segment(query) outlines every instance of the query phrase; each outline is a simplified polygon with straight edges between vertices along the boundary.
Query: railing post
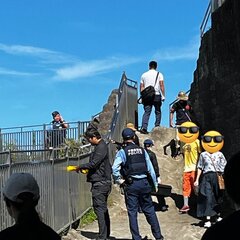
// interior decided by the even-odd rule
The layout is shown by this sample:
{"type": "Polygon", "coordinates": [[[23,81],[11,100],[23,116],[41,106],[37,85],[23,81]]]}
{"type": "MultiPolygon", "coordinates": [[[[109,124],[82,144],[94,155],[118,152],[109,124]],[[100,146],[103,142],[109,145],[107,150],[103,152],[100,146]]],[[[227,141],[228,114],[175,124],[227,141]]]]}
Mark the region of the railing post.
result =
{"type": "Polygon", "coordinates": [[[2,135],[2,129],[0,127],[0,150],[2,153],[3,149],[3,143],[2,140],[3,142],[2,135]]]}
{"type": "Polygon", "coordinates": [[[81,133],[80,126],[80,122],[79,120],[77,125],[78,137],[79,141],[80,139],[81,135],[80,137],[81,133]]]}
{"type": "Polygon", "coordinates": [[[53,190],[52,199],[53,197],[52,202],[52,225],[55,230],[55,205],[56,207],[55,198],[56,200],[54,192],[55,190],[55,177],[54,173],[55,175],[54,166],[54,159],[49,163],[51,164],[52,172],[52,192],[53,190]]]}

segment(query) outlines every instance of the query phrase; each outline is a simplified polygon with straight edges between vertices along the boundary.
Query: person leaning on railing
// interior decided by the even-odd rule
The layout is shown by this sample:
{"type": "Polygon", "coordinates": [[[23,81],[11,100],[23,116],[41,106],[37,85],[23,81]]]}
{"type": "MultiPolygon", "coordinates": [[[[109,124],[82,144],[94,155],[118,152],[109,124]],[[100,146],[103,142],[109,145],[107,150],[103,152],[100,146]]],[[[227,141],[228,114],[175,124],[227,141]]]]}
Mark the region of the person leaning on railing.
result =
{"type": "Polygon", "coordinates": [[[66,134],[66,129],[69,128],[69,124],[65,122],[65,121],[58,111],[53,111],[52,114],[53,119],[51,123],[51,128],[48,132],[48,135],[49,147],[51,147],[55,148],[60,146],[65,142],[66,134]]]}

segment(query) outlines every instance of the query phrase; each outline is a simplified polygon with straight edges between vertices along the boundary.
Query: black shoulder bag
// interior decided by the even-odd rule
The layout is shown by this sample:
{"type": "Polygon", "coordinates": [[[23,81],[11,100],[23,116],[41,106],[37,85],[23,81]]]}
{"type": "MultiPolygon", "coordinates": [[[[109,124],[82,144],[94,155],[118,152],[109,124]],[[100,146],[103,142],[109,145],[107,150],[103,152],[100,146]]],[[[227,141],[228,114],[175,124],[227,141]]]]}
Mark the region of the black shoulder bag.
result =
{"type": "Polygon", "coordinates": [[[156,78],[154,86],[151,86],[151,85],[147,87],[142,91],[141,91],[140,95],[141,94],[140,98],[136,101],[139,103],[141,103],[145,105],[150,104],[152,104],[154,100],[155,94],[155,88],[157,81],[159,73],[158,71],[156,78]]]}

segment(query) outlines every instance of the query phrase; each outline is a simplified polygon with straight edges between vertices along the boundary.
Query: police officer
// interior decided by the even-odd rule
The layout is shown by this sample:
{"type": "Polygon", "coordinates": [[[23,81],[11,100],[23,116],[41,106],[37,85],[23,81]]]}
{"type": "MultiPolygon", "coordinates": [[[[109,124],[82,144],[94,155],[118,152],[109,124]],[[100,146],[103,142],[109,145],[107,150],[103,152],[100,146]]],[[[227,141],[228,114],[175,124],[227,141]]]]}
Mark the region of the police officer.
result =
{"type": "Polygon", "coordinates": [[[52,125],[52,130],[50,133],[51,147],[58,147],[62,144],[64,143],[66,136],[66,129],[70,126],[65,121],[58,111],[53,111],[52,114],[53,119],[51,123],[52,125]]]}
{"type": "Polygon", "coordinates": [[[155,190],[158,185],[156,180],[156,176],[154,171],[153,166],[146,151],[142,147],[138,146],[133,142],[134,138],[134,131],[129,128],[125,128],[122,132],[123,141],[126,143],[126,147],[125,147],[117,152],[114,163],[112,167],[114,180],[119,184],[124,184],[125,194],[125,201],[128,213],[130,229],[132,236],[132,240],[142,240],[139,232],[137,216],[138,211],[138,207],[140,206],[148,222],[151,226],[152,233],[156,240],[160,240],[164,239],[161,233],[160,226],[155,212],[153,203],[150,194],[152,190],[152,186],[150,184],[148,178],[149,174],[154,186],[155,190]]]}

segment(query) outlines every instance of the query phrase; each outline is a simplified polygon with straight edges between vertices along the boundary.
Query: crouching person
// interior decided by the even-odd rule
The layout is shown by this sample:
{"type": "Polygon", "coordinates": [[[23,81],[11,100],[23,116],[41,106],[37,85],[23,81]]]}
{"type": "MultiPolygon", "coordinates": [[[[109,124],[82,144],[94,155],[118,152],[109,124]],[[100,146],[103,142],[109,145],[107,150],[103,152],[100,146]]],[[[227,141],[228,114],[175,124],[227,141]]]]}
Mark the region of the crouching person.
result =
{"type": "Polygon", "coordinates": [[[156,177],[153,166],[146,151],[141,147],[140,147],[133,143],[134,137],[134,132],[131,128],[127,128],[122,131],[123,140],[127,146],[117,152],[114,163],[112,167],[113,171],[113,176],[116,182],[120,184],[120,185],[124,184],[125,201],[128,213],[130,229],[132,236],[132,240],[140,240],[142,239],[139,232],[137,216],[139,207],[140,206],[148,222],[151,226],[152,233],[156,240],[160,240],[164,239],[161,233],[160,227],[155,211],[151,196],[152,187],[149,182],[147,176],[149,172],[156,189],[158,185],[156,177]]]}

